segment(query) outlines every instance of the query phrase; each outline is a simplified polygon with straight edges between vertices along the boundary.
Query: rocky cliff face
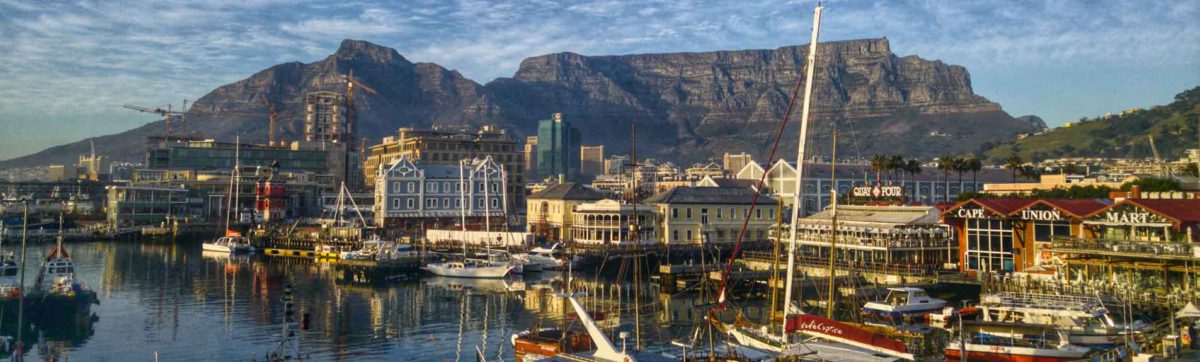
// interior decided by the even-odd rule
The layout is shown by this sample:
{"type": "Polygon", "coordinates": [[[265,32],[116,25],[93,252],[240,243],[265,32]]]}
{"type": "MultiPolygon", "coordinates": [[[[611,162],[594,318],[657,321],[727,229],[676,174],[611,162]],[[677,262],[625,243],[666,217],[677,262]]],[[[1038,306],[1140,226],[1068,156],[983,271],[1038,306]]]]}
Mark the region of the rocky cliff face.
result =
{"type": "MultiPolygon", "coordinates": [[[[778,49],[608,56],[585,56],[569,52],[527,58],[512,78],[499,78],[483,86],[437,64],[408,62],[396,50],[361,41],[345,40],[334,54],[313,64],[291,63],[276,65],[237,82],[223,86],[198,99],[188,113],[190,129],[202,132],[204,136],[227,140],[240,133],[245,141],[256,142],[266,140],[266,109],[260,98],[265,94],[275,105],[283,137],[297,140],[303,128],[303,96],[310,91],[342,91],[341,75],[353,70],[356,78],[378,91],[378,95],[359,93],[356,102],[360,134],[375,142],[399,128],[496,123],[518,135],[533,134],[537,121],[559,111],[583,130],[586,144],[606,144],[611,155],[628,152],[629,122],[637,123],[639,151],[648,156],[692,161],[727,152],[748,151],[764,158],[798,77],[802,77],[807,46],[782,47],[778,49]]],[[[1030,123],[1014,119],[990,101],[973,93],[968,72],[962,67],[892,53],[886,38],[820,43],[814,88],[813,152],[829,150],[828,133],[834,127],[841,131],[842,155],[867,157],[874,153],[902,153],[911,157],[975,151],[984,141],[1005,140],[1032,128],[1030,123]]],[[[110,159],[141,159],[145,136],[162,132],[161,123],[156,123],[102,139],[110,159]]],[[[61,147],[1,163],[0,167],[51,162],[73,158],[73,154],[60,155],[61,147]]],[[[800,107],[798,101],[784,146],[794,147],[800,107]]]]}

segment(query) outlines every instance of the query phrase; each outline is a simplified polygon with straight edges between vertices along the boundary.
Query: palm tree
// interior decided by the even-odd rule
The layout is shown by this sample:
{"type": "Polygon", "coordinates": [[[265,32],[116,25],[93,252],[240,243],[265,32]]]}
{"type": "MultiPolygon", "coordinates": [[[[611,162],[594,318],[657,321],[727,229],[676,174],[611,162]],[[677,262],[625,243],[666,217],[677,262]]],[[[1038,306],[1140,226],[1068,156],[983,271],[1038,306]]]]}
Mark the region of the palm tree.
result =
{"type": "Polygon", "coordinates": [[[1004,168],[1010,170],[1012,177],[1012,182],[1015,184],[1018,172],[1023,170],[1024,160],[1018,155],[1014,153],[1005,159],[1004,168]]]}
{"type": "Polygon", "coordinates": [[[949,179],[948,174],[956,169],[958,163],[956,158],[952,156],[947,155],[938,158],[938,169],[943,172],[944,197],[943,201],[949,201],[949,179]]]}
{"type": "Polygon", "coordinates": [[[1020,168],[1021,177],[1031,180],[1036,180],[1041,174],[1040,170],[1031,165],[1026,165],[1020,168]]]}
{"type": "Polygon", "coordinates": [[[968,171],[972,173],[972,189],[978,192],[977,173],[983,169],[982,161],[975,157],[972,157],[965,160],[965,171],[968,171]]]}
{"type": "Polygon", "coordinates": [[[921,165],[919,161],[915,159],[906,160],[903,170],[910,175],[910,179],[914,181],[914,191],[918,191],[915,175],[922,173],[921,165]]]}
{"type": "Polygon", "coordinates": [[[902,155],[891,155],[888,159],[888,168],[892,173],[892,180],[898,179],[898,175],[902,170],[905,164],[902,155]]]}
{"type": "Polygon", "coordinates": [[[876,173],[876,178],[877,184],[881,183],[881,173],[888,168],[888,157],[880,154],[876,154],[871,157],[870,161],[871,167],[876,173]]]}

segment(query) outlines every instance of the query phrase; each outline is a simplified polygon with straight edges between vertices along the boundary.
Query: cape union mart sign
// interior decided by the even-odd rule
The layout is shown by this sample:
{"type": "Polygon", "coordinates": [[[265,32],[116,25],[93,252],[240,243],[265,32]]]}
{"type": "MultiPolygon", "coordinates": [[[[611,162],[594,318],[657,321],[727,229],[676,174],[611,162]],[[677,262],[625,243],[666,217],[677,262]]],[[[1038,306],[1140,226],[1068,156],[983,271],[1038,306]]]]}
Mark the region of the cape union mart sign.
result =
{"type": "Polygon", "coordinates": [[[854,187],[852,190],[852,196],[857,197],[882,198],[894,198],[903,197],[903,188],[900,186],[881,186],[878,185],[874,186],[864,186],[854,187]]]}
{"type": "MultiPolygon", "coordinates": [[[[1046,221],[1059,221],[1063,220],[1063,216],[1059,210],[1048,210],[1026,209],[1014,215],[1013,218],[1021,220],[1046,221]]],[[[954,213],[958,218],[972,219],[988,217],[990,215],[981,208],[960,208],[954,213]]]]}

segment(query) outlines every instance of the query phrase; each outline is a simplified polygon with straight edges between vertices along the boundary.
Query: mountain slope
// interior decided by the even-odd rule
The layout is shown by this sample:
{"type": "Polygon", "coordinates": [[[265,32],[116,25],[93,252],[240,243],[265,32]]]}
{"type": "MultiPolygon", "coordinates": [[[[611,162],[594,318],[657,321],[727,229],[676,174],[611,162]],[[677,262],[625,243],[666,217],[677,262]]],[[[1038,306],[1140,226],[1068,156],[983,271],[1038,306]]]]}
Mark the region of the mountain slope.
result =
{"type": "Polygon", "coordinates": [[[1113,116],[1089,119],[1066,126],[1057,128],[1013,142],[998,145],[984,153],[989,159],[1002,160],[1015,152],[1026,160],[1038,160],[1061,157],[1128,157],[1147,158],[1153,156],[1149,141],[1151,135],[1162,157],[1168,159],[1180,158],[1185,149],[1197,147],[1197,128],[1200,124],[1200,86],[1175,95],[1175,101],[1167,105],[1129,112],[1113,116]]]}
{"type": "MultiPolygon", "coordinates": [[[[644,155],[688,162],[727,152],[750,152],[762,159],[786,108],[792,87],[802,73],[807,46],[794,46],[775,49],[605,56],[559,53],[527,58],[512,78],[499,78],[483,86],[437,64],[409,62],[395,50],[363,41],[345,40],[334,54],[314,63],[285,63],[268,68],[243,80],[219,87],[197,100],[188,112],[189,130],[198,130],[205,137],[230,140],[237,134],[249,143],[266,140],[266,109],[260,98],[265,94],[276,107],[282,137],[291,141],[300,137],[303,124],[303,96],[310,91],[342,91],[341,75],[351,70],[359,80],[377,90],[378,94],[359,93],[355,100],[360,134],[375,143],[399,127],[466,126],[495,123],[520,136],[534,133],[537,121],[559,111],[583,130],[586,144],[606,144],[610,154],[627,153],[629,121],[638,124],[639,150],[644,155]]],[[[828,136],[833,120],[838,122],[845,155],[866,157],[873,153],[903,153],[910,156],[934,156],[941,153],[974,151],[985,142],[998,142],[1035,128],[1030,122],[1014,119],[994,103],[973,93],[966,68],[912,56],[896,57],[885,38],[821,43],[814,94],[814,152],[829,150],[828,136]]],[[[102,138],[96,149],[112,160],[141,160],[145,136],[162,134],[161,121],[137,129],[102,138]]],[[[0,168],[71,161],[87,144],[76,143],[1,162],[0,168]]],[[[795,147],[794,137],[784,137],[786,147],[795,147]]],[[[798,121],[787,131],[793,136],[798,121]]]]}

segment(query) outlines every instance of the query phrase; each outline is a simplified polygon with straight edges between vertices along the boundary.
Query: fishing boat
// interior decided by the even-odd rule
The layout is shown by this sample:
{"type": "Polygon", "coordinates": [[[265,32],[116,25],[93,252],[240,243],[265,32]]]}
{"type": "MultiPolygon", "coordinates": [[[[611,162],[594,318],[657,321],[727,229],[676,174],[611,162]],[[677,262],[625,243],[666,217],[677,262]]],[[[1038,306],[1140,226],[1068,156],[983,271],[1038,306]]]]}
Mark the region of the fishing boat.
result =
{"type": "MultiPolygon", "coordinates": [[[[0,251],[0,302],[13,301],[18,300],[20,296],[20,282],[18,277],[19,267],[13,252],[9,251],[0,251]]],[[[0,229],[0,246],[1,248],[6,240],[7,229],[0,229]]]]}
{"type": "Polygon", "coordinates": [[[913,287],[893,287],[888,289],[888,294],[883,300],[868,302],[863,306],[862,313],[866,320],[879,319],[894,322],[909,320],[923,320],[925,315],[938,311],[946,305],[946,300],[930,297],[924,289],[913,287]]]}
{"type": "Polygon", "coordinates": [[[1058,362],[1084,359],[1092,350],[1086,347],[1069,344],[1065,332],[1050,327],[1017,323],[963,322],[962,331],[946,345],[945,356],[947,362],[963,361],[963,350],[966,350],[966,360],[988,362],[1058,362]]]}

